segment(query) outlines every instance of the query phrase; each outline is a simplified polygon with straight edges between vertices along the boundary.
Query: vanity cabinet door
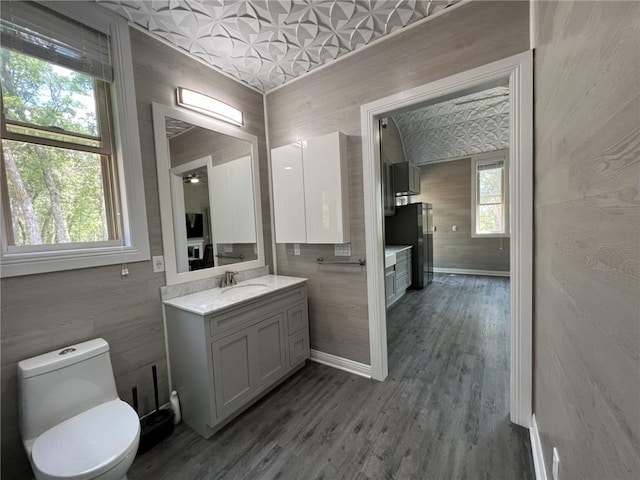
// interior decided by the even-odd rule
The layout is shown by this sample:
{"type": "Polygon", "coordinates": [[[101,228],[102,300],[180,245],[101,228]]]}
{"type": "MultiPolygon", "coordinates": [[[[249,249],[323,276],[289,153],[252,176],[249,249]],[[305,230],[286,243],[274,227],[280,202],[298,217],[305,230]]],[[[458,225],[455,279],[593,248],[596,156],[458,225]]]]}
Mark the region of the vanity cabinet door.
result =
{"type": "Polygon", "coordinates": [[[256,337],[255,362],[255,368],[257,373],[257,377],[255,381],[255,388],[260,389],[269,385],[286,373],[286,369],[285,328],[285,314],[282,312],[254,326],[252,334],[256,337]]]}
{"type": "Polygon", "coordinates": [[[251,335],[252,330],[248,329],[236,333],[211,344],[213,367],[215,397],[217,418],[219,419],[232,412],[252,396],[254,390],[252,378],[253,371],[251,353],[253,349],[251,335]]]}

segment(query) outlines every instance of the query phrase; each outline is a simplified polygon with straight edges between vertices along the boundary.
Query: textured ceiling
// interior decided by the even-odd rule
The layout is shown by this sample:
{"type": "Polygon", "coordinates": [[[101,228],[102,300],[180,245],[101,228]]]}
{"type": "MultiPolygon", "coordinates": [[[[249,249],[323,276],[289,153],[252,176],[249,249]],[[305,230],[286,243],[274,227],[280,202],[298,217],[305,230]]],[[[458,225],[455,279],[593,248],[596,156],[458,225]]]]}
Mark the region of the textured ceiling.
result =
{"type": "Polygon", "coordinates": [[[165,127],[167,138],[171,139],[185,132],[195,128],[192,124],[170,117],[165,117],[165,127]]]}
{"type": "Polygon", "coordinates": [[[95,0],[101,5],[117,12],[129,20],[261,91],[268,91],[315,68],[434,13],[459,0],[154,0],[95,0]]]}
{"type": "Polygon", "coordinates": [[[508,148],[509,144],[509,88],[501,86],[457,98],[393,116],[400,132],[407,161],[415,165],[508,148]]]}

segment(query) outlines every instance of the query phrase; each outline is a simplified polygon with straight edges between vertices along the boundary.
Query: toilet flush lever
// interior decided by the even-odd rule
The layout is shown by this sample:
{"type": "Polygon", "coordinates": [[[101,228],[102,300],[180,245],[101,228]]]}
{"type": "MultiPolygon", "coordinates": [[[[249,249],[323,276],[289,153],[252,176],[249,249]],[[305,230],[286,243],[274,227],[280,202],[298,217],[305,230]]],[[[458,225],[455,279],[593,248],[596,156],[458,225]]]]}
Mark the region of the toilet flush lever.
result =
{"type": "Polygon", "coordinates": [[[59,355],[65,355],[69,353],[75,352],[77,350],[74,348],[67,348],[59,352],[59,355]]]}

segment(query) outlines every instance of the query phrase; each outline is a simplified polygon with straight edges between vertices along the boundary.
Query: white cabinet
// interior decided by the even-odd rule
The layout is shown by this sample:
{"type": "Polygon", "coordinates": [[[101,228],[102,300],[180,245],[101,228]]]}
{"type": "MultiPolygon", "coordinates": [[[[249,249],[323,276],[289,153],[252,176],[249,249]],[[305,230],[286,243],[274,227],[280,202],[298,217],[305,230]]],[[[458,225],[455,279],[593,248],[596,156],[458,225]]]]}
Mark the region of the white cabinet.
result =
{"type": "Polygon", "coordinates": [[[272,150],[272,174],[273,178],[276,243],[303,243],[332,244],[349,243],[350,239],[348,176],[346,136],[339,132],[329,134],[302,142],[277,148],[272,150]]]}
{"type": "Polygon", "coordinates": [[[303,175],[302,152],[300,144],[291,144],[271,150],[271,157],[275,221],[276,243],[306,243],[305,207],[303,175]]]}
{"type": "Polygon", "coordinates": [[[173,388],[179,393],[183,421],[205,438],[209,437],[272,388],[303,365],[310,354],[307,297],[305,286],[296,285],[204,315],[194,313],[172,305],[165,305],[165,320],[170,371],[173,388]]]}
{"type": "Polygon", "coordinates": [[[212,167],[210,195],[212,199],[212,235],[215,243],[220,244],[256,243],[255,210],[253,194],[252,173],[252,164],[251,157],[247,156],[212,167]]]}

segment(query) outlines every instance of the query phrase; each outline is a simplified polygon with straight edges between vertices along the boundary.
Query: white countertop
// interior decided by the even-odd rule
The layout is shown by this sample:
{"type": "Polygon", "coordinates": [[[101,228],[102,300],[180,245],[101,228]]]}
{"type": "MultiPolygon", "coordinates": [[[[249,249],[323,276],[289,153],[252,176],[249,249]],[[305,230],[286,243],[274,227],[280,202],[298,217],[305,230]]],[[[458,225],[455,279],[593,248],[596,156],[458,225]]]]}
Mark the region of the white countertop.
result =
{"type": "Polygon", "coordinates": [[[201,315],[206,315],[246,301],[255,299],[292,286],[304,284],[308,279],[304,278],[276,275],[268,275],[254,278],[240,282],[236,285],[224,288],[215,288],[162,301],[163,303],[187,311],[201,315]]]}
{"type": "Polygon", "coordinates": [[[396,265],[396,254],[402,251],[413,248],[411,246],[401,245],[386,245],[385,248],[385,268],[387,268],[396,265]]]}

